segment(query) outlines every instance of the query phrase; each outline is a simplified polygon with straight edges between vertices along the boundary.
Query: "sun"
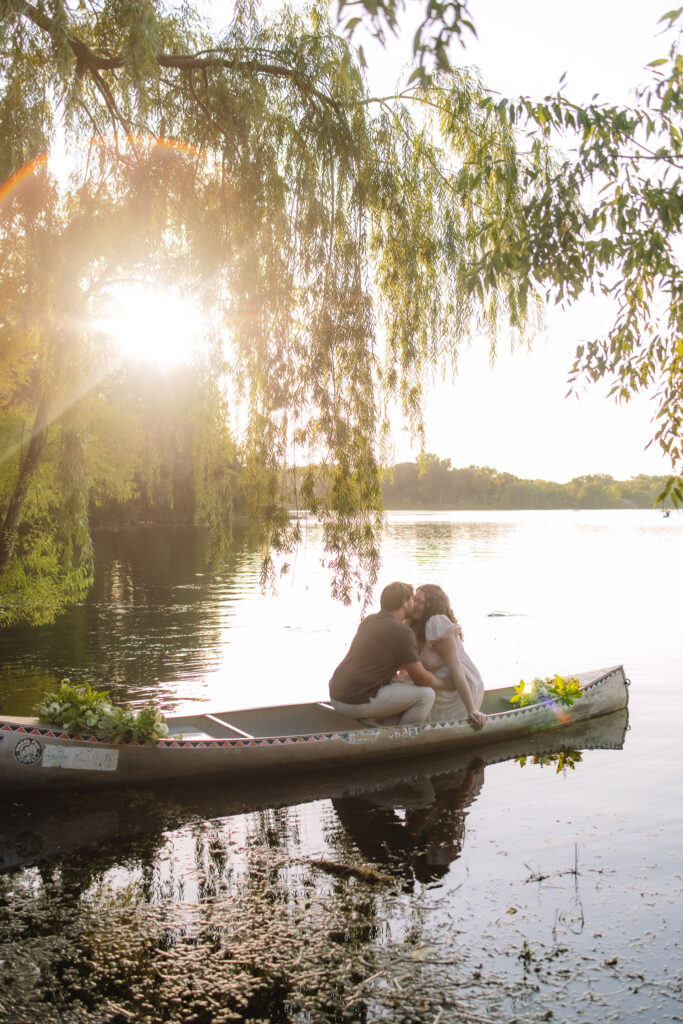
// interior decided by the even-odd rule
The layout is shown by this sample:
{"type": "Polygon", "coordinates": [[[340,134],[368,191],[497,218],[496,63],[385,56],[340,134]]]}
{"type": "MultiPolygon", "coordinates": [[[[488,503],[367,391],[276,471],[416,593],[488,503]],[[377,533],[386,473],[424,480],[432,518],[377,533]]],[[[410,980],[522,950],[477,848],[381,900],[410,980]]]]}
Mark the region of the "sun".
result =
{"type": "Polygon", "coordinates": [[[141,282],[120,285],[110,294],[106,315],[99,320],[99,328],[111,341],[123,359],[141,361],[162,369],[174,367],[191,361],[196,353],[207,328],[205,317],[189,297],[178,291],[169,290],[141,282]]]}

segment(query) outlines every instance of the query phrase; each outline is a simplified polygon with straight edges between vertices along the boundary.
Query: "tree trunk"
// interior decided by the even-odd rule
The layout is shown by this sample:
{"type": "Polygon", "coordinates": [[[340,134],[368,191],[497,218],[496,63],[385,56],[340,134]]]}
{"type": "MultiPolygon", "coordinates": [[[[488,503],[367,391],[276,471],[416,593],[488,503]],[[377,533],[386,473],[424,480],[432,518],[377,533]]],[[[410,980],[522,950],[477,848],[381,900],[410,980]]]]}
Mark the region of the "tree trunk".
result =
{"type": "Polygon", "coordinates": [[[4,571],[12,556],[16,541],[18,526],[30,483],[37,470],[41,454],[47,438],[48,428],[47,411],[47,401],[43,398],[39,403],[26,455],[21,457],[18,478],[9,499],[6,512],[0,530],[0,574],[4,571]]]}

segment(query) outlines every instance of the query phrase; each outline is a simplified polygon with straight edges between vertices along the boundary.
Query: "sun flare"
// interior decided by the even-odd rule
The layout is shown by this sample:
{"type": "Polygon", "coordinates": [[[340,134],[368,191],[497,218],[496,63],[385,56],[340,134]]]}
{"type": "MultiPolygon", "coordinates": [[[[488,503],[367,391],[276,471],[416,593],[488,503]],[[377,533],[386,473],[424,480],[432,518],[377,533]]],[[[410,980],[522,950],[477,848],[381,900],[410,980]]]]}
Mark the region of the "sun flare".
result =
{"type": "Polygon", "coordinates": [[[112,294],[107,315],[100,322],[100,327],[124,359],[143,361],[161,368],[173,367],[191,361],[206,329],[204,316],[186,295],[141,283],[121,286],[112,294]]]}

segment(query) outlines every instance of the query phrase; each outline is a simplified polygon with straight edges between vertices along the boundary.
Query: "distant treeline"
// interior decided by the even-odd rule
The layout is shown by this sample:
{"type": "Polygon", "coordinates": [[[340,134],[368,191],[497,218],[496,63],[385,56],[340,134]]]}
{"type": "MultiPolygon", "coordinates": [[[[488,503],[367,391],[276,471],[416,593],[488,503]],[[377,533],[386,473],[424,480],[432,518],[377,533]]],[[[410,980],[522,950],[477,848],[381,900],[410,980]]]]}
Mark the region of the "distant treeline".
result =
{"type": "Polygon", "coordinates": [[[472,466],[452,469],[450,461],[427,455],[421,468],[417,463],[398,463],[381,487],[385,509],[490,509],[651,508],[666,483],[668,477],[639,475],[627,481],[618,481],[609,475],[597,474],[577,477],[565,484],[550,481],[524,479],[487,467],[472,466]]]}
{"type": "MultiPolygon", "coordinates": [[[[528,480],[487,467],[452,468],[450,462],[428,454],[421,466],[415,462],[397,464],[385,479],[381,489],[385,509],[479,509],[652,508],[668,477],[640,475],[627,481],[618,481],[605,474],[580,476],[565,484],[543,480],[528,480]]],[[[160,465],[153,480],[139,480],[133,494],[125,500],[104,497],[94,498],[91,507],[91,522],[94,527],[147,523],[189,523],[194,519],[195,486],[190,455],[179,446],[174,465],[160,465]]],[[[243,514],[244,498],[242,492],[243,470],[237,461],[232,468],[230,485],[235,496],[235,512],[238,517],[243,514]]],[[[295,509],[292,474],[283,478],[286,505],[295,509]]],[[[324,489],[324,472],[316,482],[316,491],[324,489]]]]}

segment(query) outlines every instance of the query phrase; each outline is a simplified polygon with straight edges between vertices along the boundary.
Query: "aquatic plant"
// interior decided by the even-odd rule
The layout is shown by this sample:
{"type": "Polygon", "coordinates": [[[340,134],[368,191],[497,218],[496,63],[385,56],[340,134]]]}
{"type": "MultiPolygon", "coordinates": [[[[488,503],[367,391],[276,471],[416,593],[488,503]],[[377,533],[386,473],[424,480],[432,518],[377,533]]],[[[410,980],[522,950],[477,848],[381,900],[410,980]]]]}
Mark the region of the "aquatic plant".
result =
{"type": "Polygon", "coordinates": [[[137,712],[127,707],[117,707],[107,701],[108,691],[94,691],[89,683],[73,686],[68,679],[63,679],[57,691],[45,693],[42,700],[35,708],[35,712],[43,721],[57,725],[68,733],[76,735],[84,733],[115,742],[127,742],[133,740],[153,745],[155,741],[168,735],[168,729],[163,715],[153,706],[145,706],[137,712]]]}
{"type": "Polygon", "coordinates": [[[582,697],[583,693],[579,680],[575,677],[564,678],[557,673],[554,677],[536,678],[530,684],[521,679],[519,686],[514,688],[514,694],[510,699],[510,704],[518,704],[520,707],[538,703],[556,702],[569,707],[573,705],[574,701],[582,697]]]}

